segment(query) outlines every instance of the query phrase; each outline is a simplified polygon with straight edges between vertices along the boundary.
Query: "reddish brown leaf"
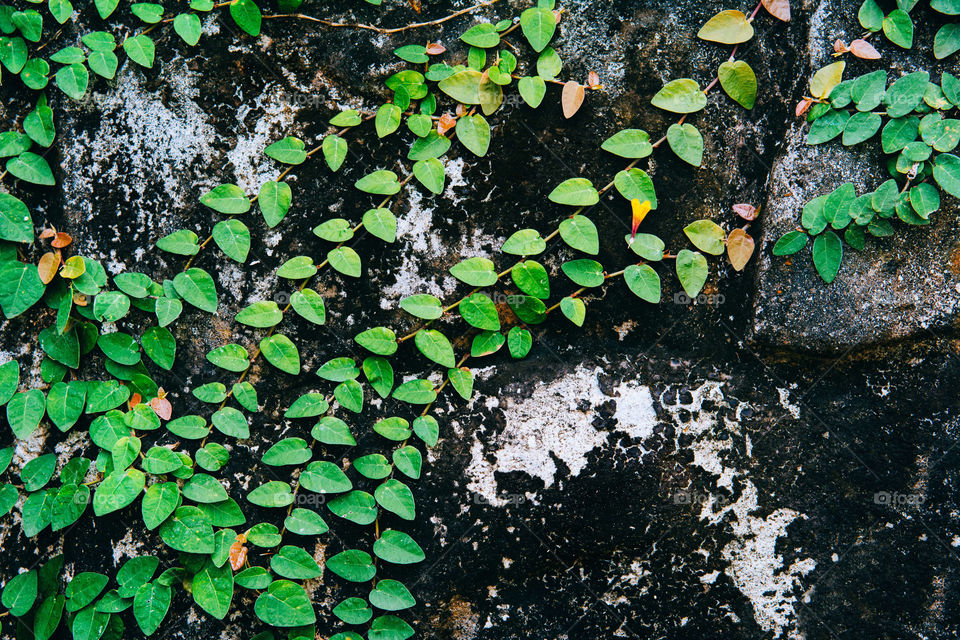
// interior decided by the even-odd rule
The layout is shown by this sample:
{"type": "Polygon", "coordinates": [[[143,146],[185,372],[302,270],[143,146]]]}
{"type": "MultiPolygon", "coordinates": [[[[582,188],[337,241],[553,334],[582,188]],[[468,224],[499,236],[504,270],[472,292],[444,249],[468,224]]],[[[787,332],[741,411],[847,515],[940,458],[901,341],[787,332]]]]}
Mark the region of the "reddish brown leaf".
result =
{"type": "Polygon", "coordinates": [[[756,218],[757,210],[755,207],[749,204],[742,203],[738,204],[734,204],[732,208],[735,213],[745,220],[751,221],[756,218]]]}
{"type": "Polygon", "coordinates": [[[595,89],[600,87],[600,78],[598,74],[594,71],[590,71],[588,75],[588,86],[595,89]]]}
{"type": "Polygon", "coordinates": [[[243,567],[247,557],[247,550],[244,544],[247,540],[243,534],[239,534],[236,539],[232,544],[229,551],[229,559],[231,567],[234,571],[236,571],[243,567]]]}
{"type": "Polygon", "coordinates": [[[813,104],[813,99],[806,98],[799,102],[796,108],[796,117],[803,117],[813,104]]]}
{"type": "Polygon", "coordinates": [[[49,284],[55,276],[60,265],[61,258],[58,252],[48,252],[43,255],[39,261],[38,266],[39,277],[44,284],[49,284]]]}
{"type": "Polygon", "coordinates": [[[446,50],[444,46],[438,42],[434,43],[429,43],[426,47],[426,51],[427,55],[439,55],[445,52],[446,50]]]}
{"type": "Polygon", "coordinates": [[[754,251],[755,245],[753,238],[742,229],[736,228],[727,236],[727,253],[731,264],[736,271],[742,271],[748,262],[754,251]]]}
{"type": "Polygon", "coordinates": [[[837,53],[846,53],[849,49],[842,39],[837,39],[834,43],[834,51],[837,53]]]}
{"type": "Polygon", "coordinates": [[[172,404],[165,398],[158,397],[150,400],[149,405],[158,417],[164,420],[170,420],[172,413],[172,404]]]}
{"type": "Polygon", "coordinates": [[[564,84],[561,99],[561,103],[564,117],[568,119],[573,117],[580,108],[583,103],[585,96],[584,88],[578,83],[574,81],[569,81],[564,84]]]}
{"type": "Polygon", "coordinates": [[[42,239],[47,239],[55,236],[57,232],[55,228],[44,228],[41,232],[39,236],[42,239]]]}
{"type": "Polygon", "coordinates": [[[850,43],[849,51],[856,57],[864,59],[877,59],[881,58],[881,54],[868,42],[862,39],[857,39],[850,43]]]}
{"type": "Polygon", "coordinates": [[[444,113],[439,119],[437,127],[439,135],[444,135],[448,131],[454,128],[456,124],[456,119],[448,113],[444,113]]]}
{"type": "Polygon", "coordinates": [[[142,396],[138,393],[134,392],[131,396],[128,401],[128,408],[131,409],[138,405],[142,402],[142,396]]]}
{"type": "Polygon", "coordinates": [[[51,244],[52,247],[60,249],[64,248],[68,246],[73,242],[71,236],[63,232],[57,232],[51,244]]]}
{"type": "Polygon", "coordinates": [[[791,16],[789,0],[761,0],[762,4],[767,11],[776,18],[783,21],[789,21],[791,16]]]}

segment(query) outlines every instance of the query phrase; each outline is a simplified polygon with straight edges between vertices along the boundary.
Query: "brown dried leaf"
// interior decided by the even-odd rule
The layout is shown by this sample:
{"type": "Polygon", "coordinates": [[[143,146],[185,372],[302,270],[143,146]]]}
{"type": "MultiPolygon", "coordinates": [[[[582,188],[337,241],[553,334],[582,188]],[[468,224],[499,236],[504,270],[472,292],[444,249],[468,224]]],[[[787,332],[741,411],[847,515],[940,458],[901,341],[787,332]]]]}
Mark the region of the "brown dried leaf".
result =
{"type": "Polygon", "coordinates": [[[796,117],[803,117],[813,104],[813,100],[806,98],[799,102],[796,108],[796,117]]]}
{"type": "Polygon", "coordinates": [[[426,47],[426,51],[427,55],[439,55],[445,52],[446,48],[438,42],[433,43],[429,43],[426,47]]]}
{"type": "Polygon", "coordinates": [[[57,232],[56,229],[51,227],[52,228],[44,228],[41,232],[39,236],[42,239],[47,239],[55,236],[57,232]]]}
{"type": "Polygon", "coordinates": [[[561,99],[561,103],[564,117],[568,119],[573,117],[580,108],[584,101],[585,93],[583,86],[574,81],[569,81],[564,84],[561,99]]]}
{"type": "Polygon", "coordinates": [[[757,210],[753,205],[743,203],[738,204],[734,204],[732,208],[735,213],[745,220],[751,221],[756,218],[757,210]]]}
{"type": "Polygon", "coordinates": [[[837,53],[846,53],[849,49],[842,39],[837,39],[834,43],[834,51],[837,53]]]}
{"type": "Polygon", "coordinates": [[[448,113],[444,113],[439,119],[437,127],[438,132],[441,136],[456,126],[456,118],[452,116],[448,113]]]}
{"type": "Polygon", "coordinates": [[[149,400],[149,405],[158,417],[164,420],[170,420],[172,413],[172,404],[165,398],[161,397],[157,397],[149,400]]]}
{"type": "Polygon", "coordinates": [[[594,71],[590,71],[588,75],[588,86],[595,89],[600,87],[600,78],[598,74],[594,71]]]}
{"type": "Polygon", "coordinates": [[[465,105],[461,104],[457,104],[456,109],[456,113],[457,117],[461,117],[467,114],[468,113],[468,109],[465,105]]]}
{"type": "Polygon", "coordinates": [[[232,544],[229,551],[229,559],[231,567],[234,571],[236,571],[243,567],[247,557],[247,549],[244,545],[245,539],[241,541],[241,536],[238,535],[236,540],[232,544]]]}
{"type": "Polygon", "coordinates": [[[60,249],[64,248],[68,246],[72,243],[72,237],[64,232],[57,232],[51,244],[52,247],[60,249]]]}
{"type": "Polygon", "coordinates": [[[881,58],[881,54],[868,42],[862,39],[857,39],[850,43],[849,51],[855,56],[859,58],[872,60],[881,58]]]}
{"type": "Polygon", "coordinates": [[[736,271],[742,271],[748,262],[754,251],[755,245],[753,238],[742,229],[736,228],[727,236],[727,253],[731,264],[736,271]]]}
{"type": "Polygon", "coordinates": [[[47,252],[40,258],[38,265],[38,271],[40,279],[45,285],[50,283],[56,274],[61,260],[59,252],[47,252]]]}
{"type": "Polygon", "coordinates": [[[75,305],[80,306],[87,306],[88,302],[87,297],[83,294],[75,292],[73,295],[73,301],[75,305]]]}
{"type": "Polygon", "coordinates": [[[791,16],[789,0],[761,0],[762,4],[767,11],[776,18],[783,21],[789,21],[791,16]]]}

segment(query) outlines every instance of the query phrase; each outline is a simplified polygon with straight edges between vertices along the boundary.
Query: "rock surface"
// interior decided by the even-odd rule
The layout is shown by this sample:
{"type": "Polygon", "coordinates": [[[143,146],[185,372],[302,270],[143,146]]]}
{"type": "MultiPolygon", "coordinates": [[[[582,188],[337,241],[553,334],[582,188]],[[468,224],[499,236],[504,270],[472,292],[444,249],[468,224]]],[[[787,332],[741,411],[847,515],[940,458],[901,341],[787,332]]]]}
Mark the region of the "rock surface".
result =
{"type": "MultiPolygon", "coordinates": [[[[586,325],[579,331],[557,316],[535,329],[535,350],[522,362],[502,354],[475,363],[476,395],[468,403],[445,394],[436,408],[442,434],[415,486],[419,519],[407,528],[428,554],[426,563],[389,573],[409,584],[419,603],[407,617],[422,637],[467,640],[625,638],[945,638],[960,635],[958,462],[960,343],[947,331],[957,299],[948,259],[957,226],[956,203],[940,211],[935,227],[907,232],[847,262],[833,286],[820,284],[807,261],[770,258],[771,242],[798,217],[800,203],[850,177],[875,186],[876,152],[806,147],[790,113],[812,69],[824,61],[834,37],[855,38],[857,1],[795,2],[790,25],[759,14],[756,40],[739,53],[756,69],[762,93],[755,109],[746,113],[718,92],[694,121],[706,138],[705,168],[695,171],[661,148],[649,161],[661,204],[644,224],[674,248],[685,246],[681,228],[700,217],[739,227],[730,205],[765,202],[758,265],[741,274],[712,260],[709,287],[718,305],[675,304],[676,279],[664,276],[664,304],[642,304],[619,281],[590,297],[586,325]]],[[[184,261],[151,249],[157,237],[185,227],[205,237],[217,219],[196,200],[207,188],[229,180],[252,189],[278,172],[261,149],[284,134],[319,141],[329,117],[346,106],[372,111],[383,101],[382,79],[405,65],[391,55],[393,48],[430,38],[460,52],[456,37],[477,19],[465,15],[438,27],[390,36],[282,20],[267,21],[260,39],[238,35],[228,19],[208,18],[200,47],[191,50],[169,35],[160,40],[155,70],[122,67],[114,84],[96,83],[94,99],[77,106],[51,90],[58,121],[58,196],[35,192],[34,221],[54,223],[112,271],[135,268],[159,280],[179,272],[184,261]]],[[[283,520],[244,501],[245,492],[267,480],[293,478],[258,464],[265,448],[283,436],[308,436],[310,427],[281,418],[294,397],[323,387],[311,373],[332,356],[362,357],[352,335],[378,323],[406,330],[414,323],[396,310],[400,297],[425,291],[451,301],[469,290],[446,272],[463,257],[485,255],[508,267],[498,247],[515,230],[531,226],[546,234],[570,211],[545,200],[557,181],[580,174],[602,185],[625,163],[598,150],[602,139],[630,125],[660,137],[673,120],[648,102],[668,79],[690,75],[705,85],[730,49],[698,42],[694,33],[724,2],[569,0],[555,45],[566,63],[563,79],[599,72],[604,85],[571,121],[562,119],[555,86],[539,111],[511,102],[493,118],[492,150],[481,160],[455,146],[447,156],[449,181],[439,197],[408,185],[398,202],[398,243],[387,246],[369,237],[355,243],[368,276],[358,282],[326,271],[316,286],[327,300],[330,320],[322,329],[293,322],[307,373],[293,378],[259,363],[250,372],[264,408],[251,419],[251,440],[222,439],[232,452],[223,476],[251,522],[283,520]]],[[[232,323],[233,313],[257,299],[287,300],[289,285],[275,276],[276,267],[294,254],[321,256],[327,248],[309,230],[333,215],[357,221],[374,200],[353,190],[353,181],[375,168],[395,168],[411,139],[378,139],[368,125],[350,139],[351,157],[338,175],[311,161],[290,174],[295,206],[276,230],[248,215],[255,243],[244,268],[206,250],[196,262],[216,275],[223,307],[218,318],[188,312],[176,325],[179,360],[165,382],[178,415],[200,410],[189,391],[210,380],[235,381],[202,358],[208,349],[233,340],[253,348],[263,333],[232,323]]],[[[0,523],[2,580],[61,550],[70,574],[93,569],[111,573],[128,557],[162,548],[134,512],[84,518],[69,533],[22,537],[17,510],[0,523]]],[[[252,593],[238,590],[235,610],[222,623],[201,612],[181,590],[162,632],[165,639],[249,638],[264,627],[252,614],[252,593]]],[[[601,229],[602,262],[611,272],[635,260],[622,243],[630,210],[619,195],[609,195],[590,214],[601,229]]],[[[309,8],[337,20],[395,25],[442,16],[467,2],[426,3],[424,17],[388,0],[383,7],[309,8]]],[[[23,341],[52,320],[44,315],[0,324],[4,359],[17,358],[38,387],[40,351],[23,341]]],[[[363,589],[327,575],[309,583],[322,639],[344,629],[330,609],[363,589]]],[[[65,456],[96,452],[83,430],[52,431],[17,445],[17,464],[51,449],[65,456]]],[[[337,522],[333,535],[302,541],[320,563],[347,547],[369,547],[371,531],[337,522]]],[[[573,253],[555,241],[541,257],[560,296],[574,290],[558,269],[573,253]]],[[[376,411],[355,422],[360,451],[383,449],[371,427],[376,411]]],[[[483,9],[484,18],[512,15],[530,3],[511,0],[483,9]]],[[[426,370],[410,344],[398,356],[405,376],[426,370]]],[[[15,95],[4,101],[9,122],[21,111],[15,95]]],[[[897,56],[894,64],[909,70],[922,59],[897,56]]],[[[410,410],[383,402],[380,413],[410,410]]]]}

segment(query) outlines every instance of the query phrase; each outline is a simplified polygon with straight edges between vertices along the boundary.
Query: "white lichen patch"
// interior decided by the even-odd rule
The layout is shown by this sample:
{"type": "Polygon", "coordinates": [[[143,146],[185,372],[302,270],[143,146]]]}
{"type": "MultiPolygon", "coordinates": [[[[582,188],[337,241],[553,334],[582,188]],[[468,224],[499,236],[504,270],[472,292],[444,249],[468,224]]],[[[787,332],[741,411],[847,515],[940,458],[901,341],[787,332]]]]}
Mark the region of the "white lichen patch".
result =
{"type": "Polygon", "coordinates": [[[558,470],[554,457],[563,462],[572,477],[578,475],[586,465],[588,454],[607,442],[610,432],[597,429],[593,423],[600,405],[606,402],[616,402],[615,429],[640,440],[650,435],[656,422],[652,396],[647,387],[631,382],[619,386],[614,397],[604,396],[597,377],[603,370],[579,367],[573,373],[536,389],[531,396],[517,400],[504,400],[498,410],[503,413],[507,426],[491,444],[481,433],[475,433],[467,473],[471,480],[467,487],[493,505],[502,506],[511,501],[498,490],[495,474],[521,471],[542,481],[545,489],[554,484],[558,470]]]}

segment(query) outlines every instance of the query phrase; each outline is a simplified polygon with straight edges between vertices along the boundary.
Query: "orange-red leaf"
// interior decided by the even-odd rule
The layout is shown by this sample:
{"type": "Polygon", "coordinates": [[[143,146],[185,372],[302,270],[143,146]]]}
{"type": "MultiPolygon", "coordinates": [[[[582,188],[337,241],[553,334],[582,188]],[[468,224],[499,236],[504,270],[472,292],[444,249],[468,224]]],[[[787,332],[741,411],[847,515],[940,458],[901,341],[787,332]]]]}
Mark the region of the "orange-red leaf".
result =
{"type": "Polygon", "coordinates": [[[138,405],[142,402],[142,396],[138,393],[134,392],[131,396],[128,401],[128,408],[131,409],[138,405]]]}
{"type": "Polygon", "coordinates": [[[47,252],[40,258],[38,265],[38,271],[40,279],[44,284],[48,284],[52,281],[58,270],[61,260],[59,252],[47,252]]]}
{"type": "Polygon", "coordinates": [[[791,16],[789,0],[761,0],[762,4],[767,11],[776,18],[783,21],[789,21],[791,16]]]}
{"type": "Polygon", "coordinates": [[[856,57],[864,59],[877,59],[881,58],[881,54],[868,42],[862,39],[857,39],[850,43],[849,51],[856,57]]]}
{"type": "Polygon", "coordinates": [[[444,46],[438,42],[434,43],[429,43],[426,47],[426,51],[427,55],[439,55],[445,52],[446,50],[444,46]]]}
{"type": "Polygon", "coordinates": [[[813,100],[806,98],[799,102],[796,108],[796,113],[795,111],[797,117],[803,117],[813,104],[813,100]]]}
{"type": "Polygon", "coordinates": [[[748,262],[754,251],[755,247],[755,243],[752,237],[743,230],[738,228],[731,231],[727,238],[727,252],[729,260],[736,271],[742,271],[748,262]]]}
{"type": "Polygon", "coordinates": [[[753,205],[742,203],[738,204],[734,204],[732,208],[735,213],[745,220],[751,221],[756,218],[757,210],[753,205]]]}
{"type": "Polygon", "coordinates": [[[52,247],[60,249],[69,246],[72,242],[71,236],[63,232],[57,232],[51,244],[52,247]]]}
{"type": "Polygon", "coordinates": [[[231,567],[234,571],[236,571],[243,567],[247,556],[247,550],[243,543],[238,538],[231,546],[229,552],[229,559],[231,567]]]}
{"type": "Polygon", "coordinates": [[[564,84],[561,99],[561,103],[564,117],[568,119],[573,117],[580,108],[583,103],[585,96],[584,88],[578,83],[574,81],[569,81],[564,84]]]}
{"type": "Polygon", "coordinates": [[[44,228],[41,232],[39,236],[42,239],[47,239],[55,236],[57,232],[55,228],[44,228]]]}
{"type": "Polygon", "coordinates": [[[454,128],[456,124],[456,118],[448,113],[444,113],[439,119],[437,126],[438,133],[443,136],[448,131],[454,128]]]}

